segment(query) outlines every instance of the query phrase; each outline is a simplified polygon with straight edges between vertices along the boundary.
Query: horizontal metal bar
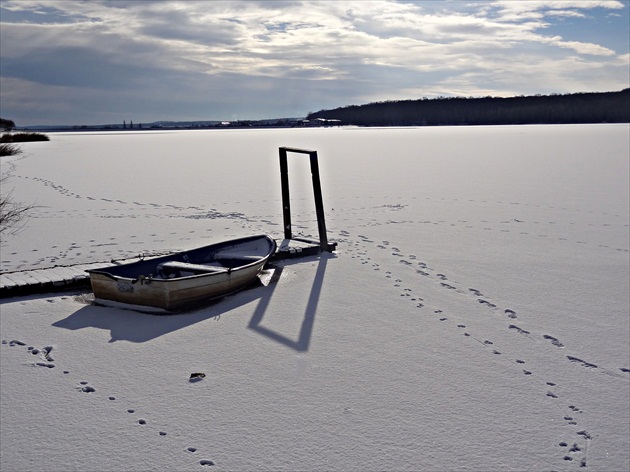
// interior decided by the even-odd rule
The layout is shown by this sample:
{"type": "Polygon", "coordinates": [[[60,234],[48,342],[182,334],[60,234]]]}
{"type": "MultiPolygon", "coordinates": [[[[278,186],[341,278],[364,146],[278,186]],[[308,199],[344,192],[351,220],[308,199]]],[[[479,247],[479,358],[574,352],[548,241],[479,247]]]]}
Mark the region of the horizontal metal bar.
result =
{"type": "Polygon", "coordinates": [[[296,153],[309,154],[315,153],[317,151],[308,150],[299,148],[285,147],[280,147],[280,150],[283,150],[287,152],[292,152],[296,153]]]}

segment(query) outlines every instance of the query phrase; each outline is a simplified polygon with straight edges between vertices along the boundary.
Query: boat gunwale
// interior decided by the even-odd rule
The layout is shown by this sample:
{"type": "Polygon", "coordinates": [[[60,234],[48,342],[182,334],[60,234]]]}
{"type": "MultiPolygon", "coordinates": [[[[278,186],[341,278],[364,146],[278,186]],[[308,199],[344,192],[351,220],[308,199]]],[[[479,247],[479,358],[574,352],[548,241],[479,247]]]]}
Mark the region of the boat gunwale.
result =
{"type": "Polygon", "coordinates": [[[163,283],[208,277],[215,277],[219,275],[229,275],[243,271],[260,264],[264,265],[274,253],[277,247],[276,241],[270,235],[262,234],[264,235],[250,236],[211,244],[188,250],[180,251],[167,255],[158,256],[118,265],[113,265],[96,269],[88,269],[84,271],[90,274],[98,274],[117,281],[137,281],[138,277],[133,278],[128,276],[112,274],[108,269],[135,265],[138,264],[146,264],[162,260],[167,261],[172,260],[173,256],[181,254],[185,254],[194,251],[207,249],[213,247],[236,245],[241,242],[253,241],[257,239],[264,239],[269,242],[269,251],[259,259],[231,268],[227,268],[213,272],[189,275],[169,279],[155,278],[147,276],[145,280],[150,280],[150,283],[163,283]]]}

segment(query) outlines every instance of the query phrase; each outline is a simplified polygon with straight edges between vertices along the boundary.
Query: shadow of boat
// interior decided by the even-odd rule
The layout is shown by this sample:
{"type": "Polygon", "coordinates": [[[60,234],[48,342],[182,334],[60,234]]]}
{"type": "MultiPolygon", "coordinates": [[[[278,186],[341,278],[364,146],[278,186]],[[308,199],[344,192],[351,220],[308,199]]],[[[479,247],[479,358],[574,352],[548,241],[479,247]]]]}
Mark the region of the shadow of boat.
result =
{"type": "Polygon", "coordinates": [[[248,288],[212,301],[194,309],[165,316],[116,307],[108,307],[91,304],[81,308],[63,319],[53,323],[54,327],[71,330],[90,328],[105,330],[110,332],[110,342],[125,341],[136,343],[146,342],[210,319],[216,319],[235,310],[258,300],[249,323],[248,328],[299,352],[308,351],[318,302],[328,259],[335,256],[326,254],[319,257],[308,258],[307,260],[319,260],[308,301],[305,310],[300,332],[295,340],[263,326],[264,317],[273,296],[277,289],[279,280],[285,267],[300,262],[288,260],[273,264],[248,288]]]}
{"type": "Polygon", "coordinates": [[[272,287],[266,286],[257,278],[257,282],[242,290],[188,310],[167,315],[135,310],[130,308],[115,307],[90,304],[81,308],[65,318],[54,323],[54,327],[72,330],[79,330],[87,328],[106,330],[110,332],[110,342],[125,341],[136,343],[142,343],[210,319],[217,319],[229,312],[260,299],[272,287]]]}

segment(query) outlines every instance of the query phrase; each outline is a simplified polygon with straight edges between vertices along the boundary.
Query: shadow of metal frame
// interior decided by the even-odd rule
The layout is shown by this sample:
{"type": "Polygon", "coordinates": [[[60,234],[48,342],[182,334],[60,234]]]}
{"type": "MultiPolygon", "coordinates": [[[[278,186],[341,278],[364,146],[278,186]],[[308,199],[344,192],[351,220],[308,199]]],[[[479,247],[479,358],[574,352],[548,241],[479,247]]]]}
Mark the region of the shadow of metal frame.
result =
{"type": "Polygon", "coordinates": [[[320,257],[310,294],[305,308],[304,315],[297,339],[292,339],[262,325],[264,315],[268,307],[272,297],[278,285],[277,283],[281,276],[283,270],[282,266],[277,267],[264,294],[261,298],[247,327],[271,339],[299,352],[303,352],[308,351],[310,345],[317,308],[321,293],[328,257],[320,257]]]}

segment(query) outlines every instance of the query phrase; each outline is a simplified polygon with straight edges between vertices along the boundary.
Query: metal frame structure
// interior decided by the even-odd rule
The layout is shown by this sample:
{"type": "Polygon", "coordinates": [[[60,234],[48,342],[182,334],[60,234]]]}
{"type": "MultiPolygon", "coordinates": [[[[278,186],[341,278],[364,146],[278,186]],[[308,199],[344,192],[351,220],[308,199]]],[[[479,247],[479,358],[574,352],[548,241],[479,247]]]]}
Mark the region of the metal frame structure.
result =
{"type": "Polygon", "coordinates": [[[318,244],[321,250],[325,252],[333,252],[338,243],[329,243],[327,236],[321,187],[317,151],[288,147],[279,147],[279,153],[282,193],[283,219],[284,235],[285,239],[293,239],[310,243],[318,244]],[[288,167],[288,160],[287,156],[289,152],[301,154],[306,154],[309,156],[316,212],[318,224],[319,242],[311,241],[299,238],[293,238],[291,222],[290,199],[288,167]]]}

